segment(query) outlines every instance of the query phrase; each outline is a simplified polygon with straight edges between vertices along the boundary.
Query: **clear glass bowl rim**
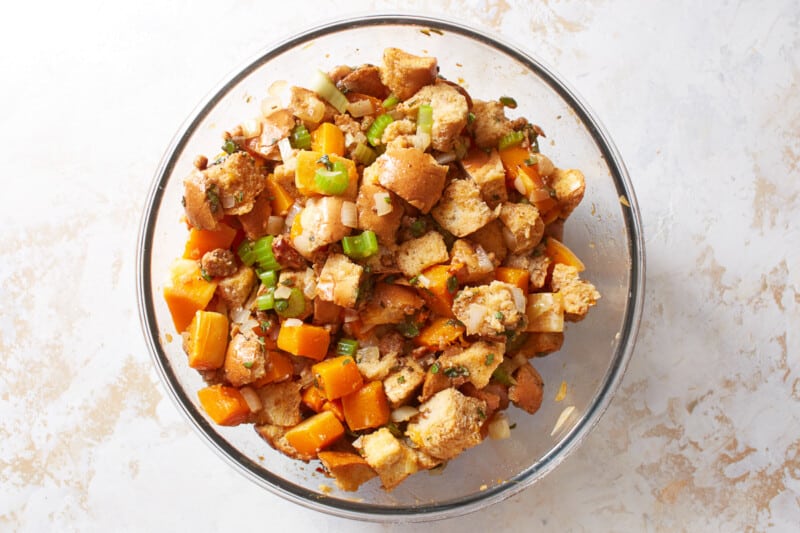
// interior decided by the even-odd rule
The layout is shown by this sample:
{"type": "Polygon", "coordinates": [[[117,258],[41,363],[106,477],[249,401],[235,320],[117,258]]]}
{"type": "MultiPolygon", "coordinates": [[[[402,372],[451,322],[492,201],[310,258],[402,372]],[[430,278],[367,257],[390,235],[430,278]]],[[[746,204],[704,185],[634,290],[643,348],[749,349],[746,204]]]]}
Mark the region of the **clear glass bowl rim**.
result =
{"type": "Polygon", "coordinates": [[[230,75],[199,104],[174,136],[159,165],[152,182],[140,224],[137,242],[136,287],[140,322],[154,364],[172,400],[207,444],[240,473],[275,494],[308,508],[345,518],[382,522],[417,522],[449,518],[473,512],[510,497],[533,484],[558,465],[583,442],[605,411],[622,378],[633,350],[641,318],[645,289],[645,252],[638,205],[630,179],[621,157],[608,134],[584,101],[548,66],[521,49],[469,26],[432,17],[401,14],[375,14],[334,21],[306,30],[267,48],[230,75]],[[168,364],[160,343],[153,302],[150,264],[153,240],[154,222],[160,207],[165,183],[172,173],[175,161],[195,128],[224,95],[240,81],[273,57],[320,36],[362,26],[417,26],[460,34],[503,52],[533,71],[569,104],[591,136],[605,159],[618,193],[626,197],[631,208],[622,210],[630,255],[628,302],[617,348],[601,388],[589,409],[564,439],[538,462],[505,483],[451,502],[399,507],[322,497],[318,494],[288,482],[257,465],[215,434],[202,414],[194,408],[168,364]]]}

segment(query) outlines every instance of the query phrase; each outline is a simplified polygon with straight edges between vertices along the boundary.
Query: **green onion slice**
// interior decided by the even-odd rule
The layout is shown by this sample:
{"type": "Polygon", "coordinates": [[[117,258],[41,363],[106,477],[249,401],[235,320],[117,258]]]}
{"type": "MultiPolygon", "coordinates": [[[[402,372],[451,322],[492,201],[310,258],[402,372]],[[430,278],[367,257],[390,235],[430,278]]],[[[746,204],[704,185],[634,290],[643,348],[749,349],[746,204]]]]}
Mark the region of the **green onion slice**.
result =
{"type": "Polygon", "coordinates": [[[344,253],[350,257],[356,259],[361,259],[366,258],[378,252],[378,245],[376,235],[372,230],[367,230],[356,236],[347,236],[342,239],[342,245],[344,253]]]}
{"type": "Polygon", "coordinates": [[[344,163],[338,161],[332,164],[332,170],[321,167],[316,170],[314,178],[316,187],[325,194],[334,195],[338,195],[343,193],[349,188],[349,173],[347,168],[344,163]]]}
{"type": "Polygon", "coordinates": [[[381,138],[386,127],[395,120],[388,114],[382,114],[376,118],[370,126],[367,132],[367,138],[369,143],[373,146],[381,145],[381,138]]]}
{"type": "Polygon", "coordinates": [[[348,101],[344,94],[338,89],[328,75],[318,69],[316,75],[313,81],[311,89],[336,108],[339,113],[344,113],[348,105],[348,101]]]}

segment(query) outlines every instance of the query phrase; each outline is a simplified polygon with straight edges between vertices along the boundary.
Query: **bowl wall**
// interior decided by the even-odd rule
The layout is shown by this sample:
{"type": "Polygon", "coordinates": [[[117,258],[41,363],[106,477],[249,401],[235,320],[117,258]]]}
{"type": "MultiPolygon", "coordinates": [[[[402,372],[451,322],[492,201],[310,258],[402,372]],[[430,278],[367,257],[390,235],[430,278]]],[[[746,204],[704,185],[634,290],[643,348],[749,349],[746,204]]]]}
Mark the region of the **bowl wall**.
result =
{"type": "Polygon", "coordinates": [[[234,466],[256,482],[296,502],[342,516],[380,520],[439,518],[471,511],[511,495],[529,485],[560,462],[597,421],[618,384],[633,345],[641,309],[644,259],[635,199],[624,168],[609,139],[587,109],[545,66],[514,49],[466,28],[435,20],[397,17],[375,17],[333,24],[304,34],[265,52],[209,97],[177,135],[156,176],[140,234],[138,282],[141,318],[158,368],[173,398],[206,440],[234,466]],[[317,466],[292,460],[271,449],[249,426],[223,428],[209,422],[198,405],[196,391],[204,385],[200,375],[189,367],[161,294],[171,261],[181,253],[187,234],[180,222],[182,183],[198,153],[213,157],[221,146],[221,132],[257,114],[270,84],[279,81],[308,86],[315,68],[325,70],[340,64],[381,63],[381,51],[388,46],[437,57],[441,75],[463,84],[475,99],[495,99],[503,95],[513,96],[520,105],[508,115],[525,117],[542,127],[548,137],[540,140],[541,151],[561,167],[582,169],[588,182],[584,201],[566,223],[564,240],[588,266],[583,276],[595,284],[603,297],[583,322],[568,325],[561,351],[532,361],[545,380],[545,402],[534,417],[512,407],[507,413],[514,428],[510,440],[487,441],[450,462],[441,472],[414,475],[392,492],[382,491],[375,479],[356,493],[339,492],[331,481],[315,470],[317,466]],[[574,413],[560,431],[550,434],[565,407],[575,406],[574,413]],[[559,403],[553,399],[562,381],[567,382],[567,397],[559,403]],[[624,195],[630,208],[619,200],[624,195]]]}

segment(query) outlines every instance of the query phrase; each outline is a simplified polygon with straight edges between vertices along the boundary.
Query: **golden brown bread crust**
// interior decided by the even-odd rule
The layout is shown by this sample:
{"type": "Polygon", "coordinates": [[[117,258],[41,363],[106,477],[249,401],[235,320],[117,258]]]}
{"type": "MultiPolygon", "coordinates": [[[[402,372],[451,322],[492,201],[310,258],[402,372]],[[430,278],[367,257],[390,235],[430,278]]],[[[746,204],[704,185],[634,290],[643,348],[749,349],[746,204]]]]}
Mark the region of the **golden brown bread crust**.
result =
{"type": "Polygon", "coordinates": [[[372,164],[377,166],[379,184],[393,192],[424,213],[428,213],[437,202],[441,196],[448,170],[447,166],[437,164],[435,160],[430,154],[416,148],[399,148],[391,147],[372,164]]]}

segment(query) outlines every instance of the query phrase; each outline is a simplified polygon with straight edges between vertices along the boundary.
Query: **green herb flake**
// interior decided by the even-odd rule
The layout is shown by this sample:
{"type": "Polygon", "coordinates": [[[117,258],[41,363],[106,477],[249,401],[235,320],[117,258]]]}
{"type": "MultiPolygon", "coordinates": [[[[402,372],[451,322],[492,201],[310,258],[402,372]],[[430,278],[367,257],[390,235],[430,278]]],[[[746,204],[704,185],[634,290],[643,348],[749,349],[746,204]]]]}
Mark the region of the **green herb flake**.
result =
{"type": "Polygon", "coordinates": [[[231,139],[227,139],[222,146],[222,150],[229,155],[239,151],[239,146],[231,139]]]}
{"type": "Polygon", "coordinates": [[[496,313],[495,311],[494,317],[499,320],[502,321],[506,318],[505,317],[503,313],[499,311],[497,311],[496,313]]]}
{"type": "Polygon", "coordinates": [[[427,228],[427,225],[424,219],[416,219],[410,226],[410,230],[413,236],[417,238],[422,236],[425,232],[427,228]]]}
{"type": "Polygon", "coordinates": [[[470,112],[468,114],[467,120],[467,124],[469,125],[473,123],[475,119],[476,118],[474,113],[470,112]]]}
{"type": "Polygon", "coordinates": [[[486,418],[486,414],[485,413],[482,409],[478,409],[477,412],[478,416],[482,419],[484,419],[486,418]]]}
{"type": "Polygon", "coordinates": [[[516,425],[518,424],[514,423],[509,426],[509,429],[514,429],[518,426],[516,425]]]}
{"type": "Polygon", "coordinates": [[[333,171],[333,164],[330,159],[327,153],[321,157],[321,158],[317,160],[317,163],[319,163],[325,166],[326,170],[331,171],[333,171]]]}
{"type": "Polygon", "coordinates": [[[206,197],[209,203],[211,212],[216,213],[220,205],[220,201],[218,193],[216,186],[213,186],[206,190],[206,197]]]}
{"type": "Polygon", "coordinates": [[[417,275],[415,276],[414,276],[409,280],[409,284],[413,286],[416,286],[419,282],[419,276],[417,275]]]}
{"type": "Polygon", "coordinates": [[[288,300],[286,299],[276,299],[274,303],[274,309],[279,312],[282,312],[287,310],[289,305],[288,300]]]}
{"type": "Polygon", "coordinates": [[[458,280],[456,276],[449,276],[446,282],[446,285],[447,289],[450,294],[454,294],[458,289],[458,280]]]}
{"type": "Polygon", "coordinates": [[[242,191],[240,191],[236,193],[235,198],[237,202],[238,203],[242,203],[244,198],[244,192],[242,191]]]}
{"type": "Polygon", "coordinates": [[[401,375],[399,377],[398,375],[397,382],[400,384],[404,384],[406,381],[405,376],[401,375]]]}
{"type": "Polygon", "coordinates": [[[436,374],[439,372],[440,368],[438,363],[433,363],[430,368],[429,370],[431,374],[436,374]]]}
{"type": "Polygon", "coordinates": [[[486,355],[486,357],[485,362],[486,366],[490,366],[493,362],[495,358],[495,354],[494,353],[490,353],[486,355]]]}
{"type": "Polygon", "coordinates": [[[208,282],[212,281],[213,277],[210,275],[208,273],[205,269],[201,268],[201,276],[204,280],[208,282]]]}
{"type": "Polygon", "coordinates": [[[248,362],[244,362],[243,365],[245,368],[250,369],[253,367],[254,363],[254,361],[246,361],[248,362]]]}
{"type": "Polygon", "coordinates": [[[513,109],[517,108],[517,103],[515,99],[511,97],[507,96],[502,96],[499,100],[504,106],[513,109]]]}
{"type": "Polygon", "coordinates": [[[352,359],[348,357],[342,360],[342,366],[345,366],[351,363],[352,361],[352,359]]]}
{"type": "Polygon", "coordinates": [[[286,278],[286,279],[280,281],[281,285],[283,285],[289,287],[293,287],[295,283],[294,279],[290,278],[286,278]]]}
{"type": "Polygon", "coordinates": [[[272,325],[271,321],[267,320],[265,320],[260,322],[260,326],[261,330],[265,332],[269,330],[272,326],[272,325]]]}

